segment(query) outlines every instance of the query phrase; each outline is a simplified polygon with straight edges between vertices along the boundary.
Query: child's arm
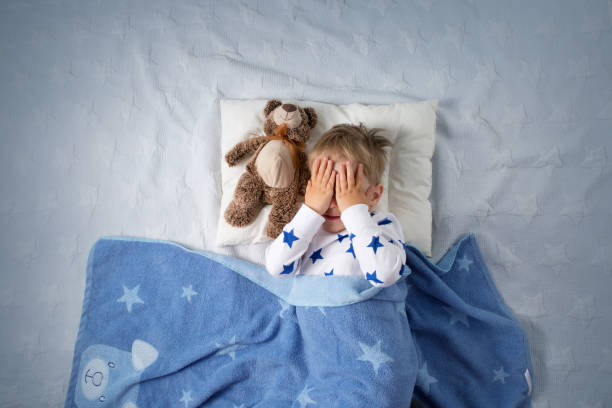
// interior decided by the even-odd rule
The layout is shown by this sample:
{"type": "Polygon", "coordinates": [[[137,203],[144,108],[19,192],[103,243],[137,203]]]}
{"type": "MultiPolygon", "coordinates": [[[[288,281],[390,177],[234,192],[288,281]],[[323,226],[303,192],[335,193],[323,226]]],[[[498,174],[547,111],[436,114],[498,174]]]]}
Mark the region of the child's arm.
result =
{"type": "Polygon", "coordinates": [[[374,286],[389,286],[393,284],[400,278],[405,260],[405,252],[402,243],[394,244],[399,240],[404,240],[401,228],[394,216],[390,223],[382,222],[380,225],[371,218],[368,211],[369,200],[364,185],[363,164],[358,164],[357,176],[355,180],[351,162],[347,162],[346,166],[343,166],[336,179],[336,200],[341,213],[341,218],[346,228],[351,232],[353,253],[358,261],[365,278],[374,286]]]}
{"type": "Polygon", "coordinates": [[[273,275],[278,276],[294,275],[298,270],[302,256],[306,251],[313,237],[325,220],[324,218],[305,204],[302,205],[292,220],[292,221],[285,225],[281,234],[266,248],[265,257],[265,265],[268,272],[273,275]]]}
{"type": "Polygon", "coordinates": [[[306,188],[305,201],[292,220],[283,228],[283,232],[267,247],[265,254],[265,266],[269,273],[276,276],[284,276],[295,275],[299,269],[302,255],[306,252],[312,239],[326,219],[322,215],[329,207],[333,193],[333,186],[335,174],[332,168],[334,164],[326,159],[321,160],[317,159],[313,165],[312,177],[309,181],[306,188]]]}
{"type": "Polygon", "coordinates": [[[389,286],[395,283],[401,276],[403,265],[406,261],[406,255],[403,246],[403,234],[399,221],[389,213],[383,220],[377,221],[369,214],[367,204],[354,204],[341,213],[341,218],[352,238],[351,243],[355,256],[366,279],[374,286],[389,286]]]}

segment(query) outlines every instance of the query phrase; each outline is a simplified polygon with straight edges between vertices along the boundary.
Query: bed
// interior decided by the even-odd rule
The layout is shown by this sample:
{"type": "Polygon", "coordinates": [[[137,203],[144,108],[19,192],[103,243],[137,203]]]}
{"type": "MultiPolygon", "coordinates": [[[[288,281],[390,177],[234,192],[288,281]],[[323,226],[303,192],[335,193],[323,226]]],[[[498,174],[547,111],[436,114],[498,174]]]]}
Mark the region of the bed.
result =
{"type": "Polygon", "coordinates": [[[432,260],[437,260],[465,234],[474,233],[499,292],[528,335],[534,372],[533,397],[534,407],[605,406],[612,400],[609,384],[612,374],[610,301],[612,237],[610,131],[612,123],[612,3],[598,0],[586,4],[552,1],[496,3],[472,0],[457,2],[417,0],[409,2],[175,2],[155,1],[122,3],[5,1],[0,6],[2,102],[0,108],[2,181],[0,185],[2,345],[3,372],[0,384],[0,405],[10,407],[63,406],[66,395],[85,288],[85,273],[89,251],[101,236],[129,236],[171,241],[190,248],[251,260],[259,259],[266,245],[215,247],[221,188],[219,105],[221,99],[265,99],[273,97],[334,103],[384,104],[438,99],[437,145],[433,160],[433,209],[432,260]]]}

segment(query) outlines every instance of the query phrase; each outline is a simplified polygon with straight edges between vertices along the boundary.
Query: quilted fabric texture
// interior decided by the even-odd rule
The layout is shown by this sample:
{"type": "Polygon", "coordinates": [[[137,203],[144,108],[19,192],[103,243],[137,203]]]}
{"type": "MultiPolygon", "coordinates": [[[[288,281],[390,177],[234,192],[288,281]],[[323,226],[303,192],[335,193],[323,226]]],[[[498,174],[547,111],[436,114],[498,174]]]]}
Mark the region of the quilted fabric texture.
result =
{"type": "MultiPolygon", "coordinates": [[[[339,123],[363,124],[370,128],[385,128],[382,134],[394,144],[389,153],[387,165],[381,182],[384,186],[382,197],[376,207],[378,211],[391,211],[398,219],[402,225],[406,242],[415,246],[431,257],[432,210],[429,199],[432,182],[432,169],[431,160],[434,152],[437,100],[414,103],[402,103],[386,105],[367,105],[359,104],[339,105],[310,101],[283,100],[283,103],[295,103],[302,107],[311,106],[317,112],[318,124],[312,131],[306,147],[307,154],[326,130],[339,123]]],[[[251,225],[239,228],[228,225],[222,213],[234,197],[235,188],[251,156],[235,166],[229,167],[222,156],[221,160],[222,180],[221,208],[217,230],[216,246],[271,242],[266,235],[265,230],[271,206],[265,206],[251,225]]],[[[264,119],[263,109],[267,100],[220,100],[221,129],[221,146],[223,154],[253,133],[263,135],[262,130],[264,119]]],[[[263,254],[259,254],[252,262],[261,263],[263,254]]]]}
{"type": "Polygon", "coordinates": [[[505,301],[525,326],[532,347],[535,407],[606,407],[612,399],[611,295],[612,279],[612,138],[612,3],[608,0],[575,1],[555,0],[493,2],[481,0],[335,1],[206,1],[135,0],[127,2],[3,0],[0,4],[0,272],[1,353],[0,405],[11,407],[57,407],[64,400],[81,308],[87,252],[100,235],[116,235],[168,239],[192,247],[246,258],[260,253],[260,246],[214,247],[221,191],[219,100],[275,97],[335,103],[383,104],[439,99],[436,151],[433,158],[433,257],[434,261],[465,233],[474,232],[505,301]]]}

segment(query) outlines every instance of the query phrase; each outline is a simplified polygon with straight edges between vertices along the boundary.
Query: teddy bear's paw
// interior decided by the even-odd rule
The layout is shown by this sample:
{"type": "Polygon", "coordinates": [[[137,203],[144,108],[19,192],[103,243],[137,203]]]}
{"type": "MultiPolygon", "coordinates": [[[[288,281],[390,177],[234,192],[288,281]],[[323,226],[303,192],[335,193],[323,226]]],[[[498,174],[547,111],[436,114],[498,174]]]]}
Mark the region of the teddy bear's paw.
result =
{"type": "Polygon", "coordinates": [[[246,207],[238,205],[235,201],[232,201],[226,209],[224,213],[224,217],[227,223],[233,226],[238,227],[244,227],[250,224],[254,221],[258,214],[261,208],[261,206],[246,207]]]}
{"type": "Polygon", "coordinates": [[[237,161],[236,156],[237,156],[234,151],[229,151],[224,157],[225,160],[229,167],[232,167],[236,165],[238,160],[237,161]]]}

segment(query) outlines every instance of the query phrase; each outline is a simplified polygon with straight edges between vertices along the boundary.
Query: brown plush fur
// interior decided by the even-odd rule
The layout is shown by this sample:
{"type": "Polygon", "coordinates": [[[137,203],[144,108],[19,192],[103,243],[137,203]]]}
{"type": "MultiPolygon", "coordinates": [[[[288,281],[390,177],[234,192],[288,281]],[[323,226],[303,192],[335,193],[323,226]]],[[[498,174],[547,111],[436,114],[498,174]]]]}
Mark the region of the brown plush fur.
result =
{"type": "MultiPolygon", "coordinates": [[[[274,187],[267,185],[258,173],[256,162],[259,153],[269,141],[261,138],[249,138],[237,144],[225,155],[225,159],[229,166],[234,166],[252,153],[254,154],[246,166],[246,171],[241,175],[234,193],[234,198],[224,212],[225,220],[231,225],[238,227],[243,227],[252,223],[265,204],[272,205],[266,228],[266,234],[272,238],[276,238],[281,233],[284,226],[293,218],[302,202],[307,183],[310,177],[307,156],[303,151],[298,153],[299,163],[298,170],[294,169],[294,175],[293,180],[289,186],[282,188],[274,187]]],[[[298,110],[302,120],[298,127],[287,129],[286,137],[296,142],[306,142],[310,135],[310,130],[317,124],[317,115],[313,108],[309,107],[304,108],[294,105],[283,105],[281,101],[273,99],[267,102],[264,112],[266,118],[263,128],[266,136],[272,136],[275,129],[282,123],[276,123],[274,116],[275,108],[283,109],[283,114],[287,110],[298,110]]]]}

